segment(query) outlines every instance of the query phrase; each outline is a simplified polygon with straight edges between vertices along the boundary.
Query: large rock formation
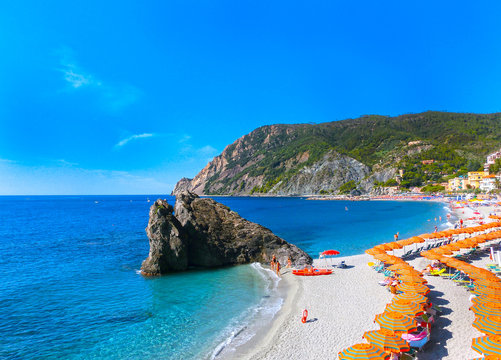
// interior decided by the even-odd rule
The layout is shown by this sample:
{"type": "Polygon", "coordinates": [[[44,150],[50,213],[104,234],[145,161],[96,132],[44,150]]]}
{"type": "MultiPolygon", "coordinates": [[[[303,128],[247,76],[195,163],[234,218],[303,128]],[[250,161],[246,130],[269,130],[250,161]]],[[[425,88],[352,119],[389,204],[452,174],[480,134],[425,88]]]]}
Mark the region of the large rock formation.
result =
{"type": "Polygon", "coordinates": [[[189,267],[213,267],[258,262],[269,263],[274,254],[283,265],[289,256],[295,265],[311,264],[312,260],[304,251],[275,235],[268,229],[258,224],[248,221],[227,207],[211,199],[200,198],[195,194],[185,191],[178,195],[174,210],[165,200],[158,199],[150,208],[150,218],[146,230],[150,243],[150,250],[148,258],[143,262],[141,269],[144,275],[158,275],[173,271],[185,270],[189,267]]]}

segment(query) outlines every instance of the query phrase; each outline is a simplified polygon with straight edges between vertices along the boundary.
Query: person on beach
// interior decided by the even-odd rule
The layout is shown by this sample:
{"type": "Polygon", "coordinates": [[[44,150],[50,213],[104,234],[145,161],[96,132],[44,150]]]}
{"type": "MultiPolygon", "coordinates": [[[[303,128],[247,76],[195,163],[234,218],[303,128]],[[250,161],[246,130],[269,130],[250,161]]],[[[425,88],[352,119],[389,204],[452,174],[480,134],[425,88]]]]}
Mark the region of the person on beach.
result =
{"type": "Polygon", "coordinates": [[[463,219],[460,219],[460,227],[462,230],[463,226],[463,219]]]}
{"type": "Polygon", "coordinates": [[[272,259],[270,263],[270,267],[272,271],[275,271],[275,268],[277,261],[276,257],[273,253],[272,259]]]}
{"type": "Polygon", "coordinates": [[[276,266],[276,270],[277,276],[281,277],[280,270],[280,263],[277,259],[275,264],[276,266]]]}
{"type": "Polygon", "coordinates": [[[291,268],[292,266],[291,258],[289,257],[288,256],[287,263],[287,268],[291,268]]]}

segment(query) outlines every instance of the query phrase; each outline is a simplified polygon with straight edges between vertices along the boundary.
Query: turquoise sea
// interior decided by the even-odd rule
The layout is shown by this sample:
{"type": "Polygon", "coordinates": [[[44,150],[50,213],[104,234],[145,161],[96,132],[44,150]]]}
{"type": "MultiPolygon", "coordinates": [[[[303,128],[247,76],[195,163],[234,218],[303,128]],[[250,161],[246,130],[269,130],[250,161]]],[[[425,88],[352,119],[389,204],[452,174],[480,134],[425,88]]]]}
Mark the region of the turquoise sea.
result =
{"type": "MultiPolygon", "coordinates": [[[[158,196],[0,196],[0,359],[190,359],[217,358],[221,351],[231,354],[232,349],[248,340],[255,332],[254,324],[261,324],[279,309],[282,301],[277,292],[277,278],[257,264],[203,271],[192,271],[150,279],[143,278],[138,272],[142,261],[147,256],[149,247],[145,231],[149,207],[158,196]]],[[[443,203],[371,201],[363,202],[333,201],[311,201],[301,198],[241,198],[221,197],[217,199],[250,220],[270,228],[278,235],[302,248],[315,258],[321,250],[335,249],[346,255],[358,254],[377,243],[392,240],[398,230],[401,238],[433,231],[435,225],[445,228],[445,220],[437,223],[434,217],[445,219],[447,209],[443,203]]],[[[170,203],[175,199],[164,195],[170,203]]]]}

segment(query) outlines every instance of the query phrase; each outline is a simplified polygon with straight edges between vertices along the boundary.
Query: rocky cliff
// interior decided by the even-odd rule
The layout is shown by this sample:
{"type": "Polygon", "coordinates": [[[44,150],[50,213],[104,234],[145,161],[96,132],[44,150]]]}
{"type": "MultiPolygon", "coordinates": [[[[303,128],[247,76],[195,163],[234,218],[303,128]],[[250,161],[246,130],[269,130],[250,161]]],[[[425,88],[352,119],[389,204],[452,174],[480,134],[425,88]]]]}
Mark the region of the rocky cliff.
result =
{"type": "Polygon", "coordinates": [[[174,208],[164,200],[159,199],[151,206],[149,222],[146,230],[150,244],[149,256],[142,264],[141,270],[144,275],[158,275],[173,271],[185,270],[190,267],[214,267],[255,262],[269,263],[274,254],[282,264],[287,263],[287,258],[291,257],[293,263],[299,266],[312,263],[312,259],[304,251],[273,234],[269,229],[240,217],[236,212],[232,211],[227,207],[211,199],[200,198],[195,194],[188,192],[183,192],[178,195],[174,208]]]}
{"type": "Polygon", "coordinates": [[[446,175],[455,174],[459,168],[463,172],[477,170],[484,154],[499,147],[501,140],[501,114],[471,114],[431,112],[403,115],[395,117],[381,116],[364,116],[360,118],[319,124],[273,125],[260,127],[229,145],[192,179],[182,178],[175,187],[173,194],[188,190],[200,195],[247,195],[251,194],[282,195],[333,194],[355,190],[361,193],[384,192],[383,186],[392,186],[399,169],[405,169],[404,176],[400,180],[404,188],[423,186],[432,182],[443,182],[446,175]],[[422,160],[434,160],[433,164],[423,165],[422,160]]]}

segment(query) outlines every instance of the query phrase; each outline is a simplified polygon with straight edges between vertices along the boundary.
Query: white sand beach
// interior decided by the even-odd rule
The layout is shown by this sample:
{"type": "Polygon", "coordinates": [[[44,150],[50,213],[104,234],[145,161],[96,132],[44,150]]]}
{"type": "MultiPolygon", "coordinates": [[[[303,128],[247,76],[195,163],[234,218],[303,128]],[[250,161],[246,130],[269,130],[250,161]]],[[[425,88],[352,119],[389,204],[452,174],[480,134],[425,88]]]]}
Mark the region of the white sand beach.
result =
{"type": "MultiPolygon", "coordinates": [[[[374,322],[375,315],[383,312],[385,307],[392,299],[392,295],[377,283],[383,279],[383,275],[374,270],[366,264],[374,259],[370,256],[365,254],[353,256],[337,258],[335,262],[345,261],[349,267],[344,269],[335,269],[333,274],[328,276],[306,277],[294,276],[287,268],[283,276],[284,280],[292,285],[286,302],[274,320],[272,327],[257,345],[247,350],[245,358],[254,360],[261,359],[336,359],[338,352],[357,343],[366,342],[362,337],[365,331],[380,329],[374,322]],[[308,310],[308,322],[303,324],[300,319],[304,309],[308,310]]],[[[428,298],[444,310],[432,328],[430,341],[416,359],[420,360],[443,359],[457,360],[478,358],[479,354],[471,349],[471,339],[483,335],[471,326],[475,316],[469,309],[471,303],[469,299],[470,295],[465,288],[458,286],[452,281],[439,277],[427,276],[431,291],[428,298]]],[[[408,262],[421,271],[430,261],[419,256],[408,262]]],[[[473,209],[465,208],[456,211],[458,217],[465,218],[473,217],[473,209]]],[[[495,211],[495,207],[482,207],[478,209],[485,218],[495,211]]],[[[486,257],[472,263],[477,266],[483,266],[491,261],[486,257]]],[[[478,225],[472,221],[465,221],[465,226],[478,225]]],[[[322,266],[316,259],[315,265],[322,266]]]]}

